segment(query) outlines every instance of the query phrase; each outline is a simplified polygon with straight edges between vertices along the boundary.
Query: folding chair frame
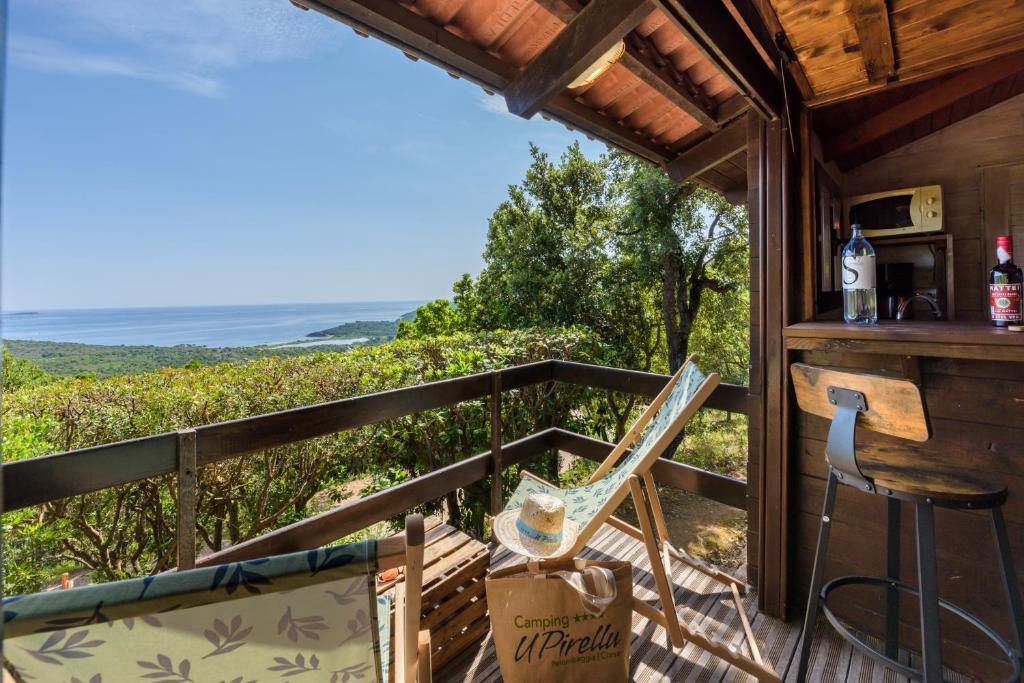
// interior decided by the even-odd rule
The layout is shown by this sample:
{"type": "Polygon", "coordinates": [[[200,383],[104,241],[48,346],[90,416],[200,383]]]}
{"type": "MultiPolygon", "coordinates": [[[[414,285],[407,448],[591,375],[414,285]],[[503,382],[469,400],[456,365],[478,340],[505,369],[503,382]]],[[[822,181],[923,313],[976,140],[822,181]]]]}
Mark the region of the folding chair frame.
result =
{"type": "Polygon", "coordinates": [[[378,541],[378,571],[405,566],[405,580],[395,586],[395,683],[429,683],[431,679],[431,646],[429,630],[420,630],[420,618],[422,611],[422,587],[424,563],[424,520],[420,514],[406,516],[405,535],[386,538],[378,541]]]}
{"type": "MultiPolygon", "coordinates": [[[[745,583],[672,546],[656,487],[650,471],[656,457],[640,466],[627,478],[629,489],[614,493],[594,517],[598,527],[606,523],[645,544],[661,603],[661,610],[633,596],[633,610],[668,630],[673,647],[682,647],[689,642],[719,657],[730,664],[766,683],[776,683],[781,680],[769,663],[765,663],[758,647],[741,599],[746,590],[745,583]],[[749,652],[748,656],[709,636],[699,629],[689,627],[680,620],[674,598],[672,575],[672,561],[679,561],[729,587],[738,613],[749,652]],[[614,512],[627,496],[631,494],[639,523],[638,528],[614,516],[614,512]]],[[[588,483],[596,482],[608,474],[639,436],[668,398],[686,365],[696,359],[695,355],[690,357],[634,424],[630,430],[593,474],[588,483]]],[[[718,377],[713,372],[690,401],[690,405],[679,416],[673,426],[660,437],[651,451],[660,455],[681,432],[687,421],[700,407],[718,384],[718,377]]],[[[578,554],[597,530],[592,522],[582,530],[576,544],[565,556],[570,557],[578,554]]],[[[525,470],[520,474],[552,488],[557,486],[525,470]]]]}

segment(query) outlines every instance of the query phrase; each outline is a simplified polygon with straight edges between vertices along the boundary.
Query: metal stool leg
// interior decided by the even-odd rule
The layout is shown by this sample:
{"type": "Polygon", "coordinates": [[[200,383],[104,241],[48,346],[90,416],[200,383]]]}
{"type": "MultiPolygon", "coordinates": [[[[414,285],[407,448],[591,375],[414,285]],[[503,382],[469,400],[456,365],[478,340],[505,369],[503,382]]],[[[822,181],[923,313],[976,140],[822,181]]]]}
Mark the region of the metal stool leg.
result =
{"type": "Polygon", "coordinates": [[[1012,619],[1013,641],[1018,657],[1024,659],[1024,609],[1016,578],[1007,531],[1001,508],[996,507],[991,510],[991,517],[1005,589],[1007,595],[1012,619]]]}
{"type": "MultiPolygon", "coordinates": [[[[898,582],[900,578],[901,504],[899,499],[891,497],[887,499],[887,540],[886,577],[892,582],[898,582]]],[[[894,583],[891,583],[886,592],[885,654],[892,659],[898,659],[899,643],[900,600],[899,592],[894,583]]]]}
{"type": "Polygon", "coordinates": [[[797,680],[801,682],[806,681],[807,670],[820,599],[820,592],[825,564],[830,531],[838,481],[830,466],[817,545],[802,634],[802,639],[798,669],[797,680]]]}
{"type": "Polygon", "coordinates": [[[917,551],[917,557],[920,605],[921,638],[923,667],[922,683],[942,683],[943,678],[936,561],[935,540],[934,509],[931,503],[916,503],[917,551]]]}

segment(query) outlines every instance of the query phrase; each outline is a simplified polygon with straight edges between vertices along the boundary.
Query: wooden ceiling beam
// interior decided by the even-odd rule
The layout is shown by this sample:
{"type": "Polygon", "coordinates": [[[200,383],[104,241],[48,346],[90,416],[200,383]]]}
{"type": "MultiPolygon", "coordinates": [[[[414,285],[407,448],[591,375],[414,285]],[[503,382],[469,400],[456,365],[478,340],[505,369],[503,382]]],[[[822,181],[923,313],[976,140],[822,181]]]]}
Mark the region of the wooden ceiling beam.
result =
{"type": "MultiPolygon", "coordinates": [[[[771,65],[774,71],[780,62],[782,56],[778,42],[778,36],[782,36],[787,40],[786,49],[791,50],[788,44],[788,38],[770,0],[724,0],[725,4],[732,7],[734,12],[746,26],[763,56],[771,65]]],[[[786,61],[786,68],[804,101],[814,96],[814,91],[799,60],[791,58],[786,61]]],[[[789,57],[793,57],[790,51],[789,57]]]]}
{"type": "Polygon", "coordinates": [[[633,34],[626,40],[626,51],[620,61],[630,72],[688,114],[703,126],[713,131],[720,129],[716,103],[684,73],[676,69],[645,39],[633,34]]]}
{"type": "Polygon", "coordinates": [[[885,0],[849,0],[850,14],[859,40],[862,58],[869,82],[874,83],[884,83],[896,77],[895,54],[887,4],[885,0]]]}
{"type": "MultiPolygon", "coordinates": [[[[715,101],[692,81],[686,73],[675,68],[668,59],[662,56],[648,39],[632,32],[626,40],[626,51],[619,63],[634,75],[685,111],[703,126],[713,131],[718,130],[723,123],[715,101]]],[[[536,0],[542,6],[568,25],[584,7],[576,0],[536,0]]]]}
{"type": "Polygon", "coordinates": [[[1024,71],[1024,51],[967,70],[858,124],[837,136],[829,151],[832,158],[844,158],[863,146],[891,134],[968,96],[991,86],[1010,75],[1024,71]]]}
{"type": "Polygon", "coordinates": [[[504,95],[509,111],[525,118],[530,118],[544,107],[546,103],[563,92],[570,83],[582,74],[607,51],[637,26],[656,7],[651,0],[592,0],[573,19],[505,88],[504,95]]]}
{"type": "Polygon", "coordinates": [[[723,2],[704,0],[659,0],[665,13],[676,25],[736,88],[750,98],[751,104],[764,118],[773,119],[781,114],[783,107],[781,82],[775,72],[767,65],[754,45],[723,2]]]}
{"type": "Polygon", "coordinates": [[[747,146],[747,127],[745,118],[740,118],[730,123],[718,132],[693,146],[667,165],[666,169],[671,179],[679,183],[684,182],[709,170],[745,150],[747,146]]]}
{"type": "MultiPolygon", "coordinates": [[[[455,73],[490,92],[501,93],[519,72],[514,66],[444,30],[392,0],[293,0],[293,4],[303,9],[312,9],[383,41],[451,73],[455,73]]],[[[564,124],[595,135],[605,143],[662,166],[675,156],[673,152],[618,124],[613,120],[561,94],[545,107],[545,113],[564,124]]]]}

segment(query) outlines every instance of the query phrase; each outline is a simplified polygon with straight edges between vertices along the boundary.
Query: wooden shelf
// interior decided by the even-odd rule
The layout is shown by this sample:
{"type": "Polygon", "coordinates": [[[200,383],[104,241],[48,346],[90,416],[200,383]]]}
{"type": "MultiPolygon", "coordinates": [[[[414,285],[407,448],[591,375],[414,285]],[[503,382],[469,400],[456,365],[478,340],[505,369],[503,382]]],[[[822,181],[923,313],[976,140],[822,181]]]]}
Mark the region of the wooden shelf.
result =
{"type": "Polygon", "coordinates": [[[1024,362],[1024,333],[1010,332],[993,326],[987,322],[941,321],[881,321],[874,326],[851,325],[838,321],[805,322],[786,327],[783,332],[786,348],[790,350],[825,350],[913,356],[930,356],[995,360],[1007,360],[1024,362]]]}

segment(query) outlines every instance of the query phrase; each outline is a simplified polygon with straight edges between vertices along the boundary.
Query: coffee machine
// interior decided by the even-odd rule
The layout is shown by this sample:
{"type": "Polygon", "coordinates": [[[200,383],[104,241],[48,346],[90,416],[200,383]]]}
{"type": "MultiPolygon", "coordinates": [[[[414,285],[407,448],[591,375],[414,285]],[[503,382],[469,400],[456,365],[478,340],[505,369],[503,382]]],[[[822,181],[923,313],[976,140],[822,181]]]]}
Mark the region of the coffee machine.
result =
{"type": "MultiPolygon", "coordinates": [[[[878,300],[878,317],[884,319],[895,319],[901,300],[913,295],[914,263],[886,263],[876,265],[876,277],[878,300]]],[[[912,308],[904,313],[904,319],[912,317],[912,308]]]]}

